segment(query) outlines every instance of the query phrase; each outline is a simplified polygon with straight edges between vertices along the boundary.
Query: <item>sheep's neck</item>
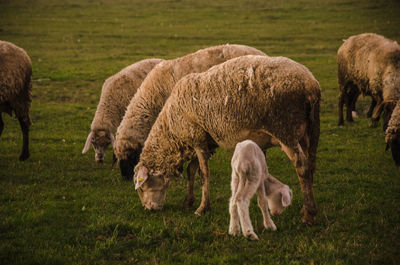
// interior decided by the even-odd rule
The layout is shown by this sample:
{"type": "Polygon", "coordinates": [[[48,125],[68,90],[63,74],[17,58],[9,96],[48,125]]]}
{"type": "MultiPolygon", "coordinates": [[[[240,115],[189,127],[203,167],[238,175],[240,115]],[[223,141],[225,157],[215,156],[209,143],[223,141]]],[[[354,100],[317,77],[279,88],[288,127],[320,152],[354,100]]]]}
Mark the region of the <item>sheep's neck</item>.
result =
{"type": "Polygon", "coordinates": [[[144,166],[151,170],[157,171],[167,177],[171,177],[176,175],[176,171],[182,164],[184,160],[185,148],[175,136],[170,132],[168,123],[166,121],[165,116],[162,112],[159,117],[160,121],[157,120],[150,133],[149,138],[146,142],[140,159],[144,166]]]}

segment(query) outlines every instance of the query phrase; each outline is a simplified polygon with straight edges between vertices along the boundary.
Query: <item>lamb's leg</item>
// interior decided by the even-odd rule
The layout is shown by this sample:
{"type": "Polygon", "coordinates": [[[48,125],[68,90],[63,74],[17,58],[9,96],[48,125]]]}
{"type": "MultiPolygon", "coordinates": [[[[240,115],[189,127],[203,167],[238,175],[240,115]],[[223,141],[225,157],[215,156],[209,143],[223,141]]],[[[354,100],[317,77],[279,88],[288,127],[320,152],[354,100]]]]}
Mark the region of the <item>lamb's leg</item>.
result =
{"type": "Polygon", "coordinates": [[[197,158],[193,159],[192,159],[188,165],[187,170],[188,182],[187,186],[187,190],[183,204],[183,208],[187,209],[192,207],[195,199],[194,194],[194,186],[195,176],[197,171],[199,167],[199,164],[197,158]]]}
{"type": "Polygon", "coordinates": [[[230,217],[229,234],[232,235],[236,236],[240,234],[240,223],[237,206],[235,198],[237,193],[239,182],[239,178],[237,174],[232,169],[232,174],[231,187],[232,195],[230,199],[229,208],[230,217]]]}
{"type": "Polygon", "coordinates": [[[210,210],[209,188],[209,171],[207,162],[208,158],[209,155],[203,150],[199,148],[195,148],[195,149],[199,164],[201,173],[203,179],[202,194],[202,198],[201,203],[199,207],[195,212],[195,214],[200,216],[204,214],[206,211],[210,210]]]}
{"type": "Polygon", "coordinates": [[[4,123],[2,118],[2,114],[0,111],[0,135],[1,137],[4,127],[4,123]]]}
{"type": "Polygon", "coordinates": [[[302,221],[308,225],[312,225],[315,221],[315,217],[317,213],[317,208],[314,199],[312,187],[313,183],[313,177],[307,160],[299,143],[295,148],[292,148],[282,144],[282,149],[287,155],[295,166],[296,170],[300,183],[302,193],[303,197],[303,207],[301,211],[303,216],[302,221]]]}
{"type": "Polygon", "coordinates": [[[258,183],[254,183],[246,180],[244,186],[239,184],[239,187],[235,197],[236,205],[237,203],[239,217],[243,235],[251,240],[258,240],[258,236],[254,232],[254,231],[249,214],[249,210],[250,200],[252,196],[253,196],[257,189],[258,183]]]}
{"type": "Polygon", "coordinates": [[[372,99],[371,104],[367,113],[367,117],[370,118],[372,117],[372,114],[375,107],[377,103],[375,99],[372,99]]]}
{"type": "Polygon", "coordinates": [[[276,226],[270,216],[268,209],[268,202],[266,197],[265,188],[263,184],[261,184],[257,191],[257,193],[258,205],[261,210],[263,217],[263,222],[264,226],[266,229],[270,229],[274,231],[276,231],[276,226]]]}
{"type": "Polygon", "coordinates": [[[20,161],[23,161],[29,158],[30,154],[29,153],[29,120],[27,121],[22,118],[23,117],[18,117],[23,136],[23,143],[22,150],[21,154],[19,158],[20,161]]]}

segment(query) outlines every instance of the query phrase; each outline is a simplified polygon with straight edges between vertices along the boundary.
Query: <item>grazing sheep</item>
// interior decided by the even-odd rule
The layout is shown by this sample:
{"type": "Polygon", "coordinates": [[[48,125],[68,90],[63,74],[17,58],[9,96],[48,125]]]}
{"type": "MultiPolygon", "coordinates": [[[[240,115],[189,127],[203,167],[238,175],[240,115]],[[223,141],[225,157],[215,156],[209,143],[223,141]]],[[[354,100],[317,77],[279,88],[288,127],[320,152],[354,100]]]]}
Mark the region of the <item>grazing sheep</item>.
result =
{"type": "MultiPolygon", "coordinates": [[[[122,176],[126,179],[132,179],[134,166],[137,164],[143,145],[158,115],[171,93],[172,89],[178,80],[190,73],[197,73],[205,71],[211,67],[236,57],[249,54],[260,55],[265,55],[264,53],[252,47],[241,45],[221,45],[200,50],[196,52],[173,60],[165,61],[159,64],[150,72],[133,98],[117,131],[114,152],[119,162],[122,176]]],[[[193,183],[190,179],[188,183],[193,183]]]]}
{"type": "Polygon", "coordinates": [[[292,192],[290,188],[269,174],[264,153],[254,141],[246,140],[237,144],[231,161],[232,171],[231,189],[232,193],[229,206],[230,217],[229,234],[234,235],[239,235],[241,226],[243,235],[251,240],[258,240],[258,236],[254,232],[249,214],[249,210],[250,200],[257,191],[258,205],[263,215],[264,227],[268,229],[276,230],[276,226],[270,216],[267,208],[269,208],[273,216],[280,215],[286,207],[290,205],[292,198],[292,192]]]}
{"type": "Polygon", "coordinates": [[[91,126],[91,131],[88,136],[84,147],[82,151],[83,154],[87,152],[92,144],[95,151],[95,160],[100,163],[104,161],[105,155],[105,151],[109,144],[114,144],[114,134],[122,119],[128,105],[131,99],[147,75],[154,67],[156,65],[162,61],[161,59],[145,59],[129,66],[123,69],[116,74],[110,77],[104,82],[99,103],[93,120],[91,126]]]}
{"type": "Polygon", "coordinates": [[[304,223],[313,224],[317,209],[313,195],[312,187],[320,129],[319,113],[321,94],[319,83],[306,67],[287,58],[249,55],[233,59],[214,67],[203,73],[187,75],[178,82],[151,130],[140,157],[140,161],[135,168],[134,183],[142,203],[146,209],[162,209],[170,178],[175,175],[175,170],[186,160],[197,156],[203,178],[202,199],[200,206],[195,213],[201,215],[210,208],[209,195],[209,174],[207,162],[214,149],[219,146],[232,152],[237,143],[247,139],[254,140],[263,150],[278,144],[294,164],[299,179],[304,201],[302,212],[304,223]]]}
{"type": "Polygon", "coordinates": [[[21,48],[9,42],[4,41],[0,41],[0,134],[1,136],[4,126],[2,118],[2,112],[6,112],[11,116],[13,110],[19,121],[23,136],[23,142],[22,151],[19,157],[20,162],[29,158],[29,129],[31,122],[29,112],[32,100],[31,95],[32,84],[31,83],[32,70],[31,61],[26,52],[21,48]]]}
{"type": "Polygon", "coordinates": [[[371,118],[371,123],[374,124],[378,121],[384,106],[386,94],[390,94],[390,90],[400,90],[400,47],[396,42],[379,35],[371,33],[358,34],[347,39],[338,50],[337,60],[338,66],[338,81],[340,93],[339,96],[339,125],[344,125],[343,110],[343,106],[346,105],[346,121],[353,121],[352,115],[352,111],[355,111],[355,105],[359,94],[368,95],[372,97],[372,102],[368,112],[367,116],[371,118]]]}
{"type": "Polygon", "coordinates": [[[387,144],[387,148],[389,148],[390,147],[392,152],[392,156],[397,166],[400,166],[400,100],[398,100],[393,111],[386,130],[386,135],[385,139],[387,144]]]}

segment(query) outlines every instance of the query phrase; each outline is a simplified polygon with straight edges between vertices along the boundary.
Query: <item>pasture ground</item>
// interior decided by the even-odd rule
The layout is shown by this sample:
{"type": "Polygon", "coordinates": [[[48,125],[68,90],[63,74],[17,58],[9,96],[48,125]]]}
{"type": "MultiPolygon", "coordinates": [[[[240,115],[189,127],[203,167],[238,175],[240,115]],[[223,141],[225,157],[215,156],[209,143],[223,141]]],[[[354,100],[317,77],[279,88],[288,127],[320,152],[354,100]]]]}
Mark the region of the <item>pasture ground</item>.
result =
{"type": "MultiPolygon", "coordinates": [[[[375,32],[400,42],[400,3],[395,0],[382,1],[354,0],[297,1],[181,0],[172,1],[162,0],[84,0],[0,0],[0,39],[10,41],[24,48],[31,57],[34,71],[30,160],[18,162],[22,138],[17,120],[4,115],[5,128],[0,140],[0,264],[296,264],[400,264],[400,173],[393,163],[390,152],[386,152],[382,127],[370,128],[365,114],[371,99],[360,97],[358,107],[362,115],[355,123],[337,127],[337,100],[336,53],[344,38],[364,32],[375,32]],[[175,179],[167,195],[165,207],[161,212],[144,212],[132,183],[123,181],[117,168],[111,169],[112,150],[108,150],[105,165],[96,165],[92,149],[86,156],[81,154],[97,104],[104,80],[124,67],[144,58],[154,57],[172,59],[211,45],[235,43],[253,46],[272,56],[287,56],[307,66],[319,81],[322,89],[321,132],[314,189],[315,199],[319,208],[316,225],[309,227],[303,226],[299,213],[302,201],[298,180],[293,166],[279,148],[268,149],[267,160],[271,173],[290,186],[294,193],[293,204],[279,217],[273,218],[278,228],[277,232],[263,230],[261,214],[254,199],[250,212],[259,241],[251,242],[242,237],[228,236],[231,154],[219,149],[210,162],[212,211],[201,217],[194,216],[193,210],[181,210],[186,184],[186,179],[175,179]]],[[[201,183],[197,179],[195,207],[199,204],[201,183]]]]}

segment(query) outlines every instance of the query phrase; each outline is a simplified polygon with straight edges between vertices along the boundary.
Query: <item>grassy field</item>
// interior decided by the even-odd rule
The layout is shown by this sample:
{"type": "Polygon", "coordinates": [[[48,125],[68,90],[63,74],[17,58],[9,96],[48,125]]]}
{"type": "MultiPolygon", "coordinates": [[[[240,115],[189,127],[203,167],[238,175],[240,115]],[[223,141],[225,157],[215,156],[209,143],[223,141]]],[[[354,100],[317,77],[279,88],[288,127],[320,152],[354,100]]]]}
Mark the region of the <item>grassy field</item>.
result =
{"type": "MultiPolygon", "coordinates": [[[[303,264],[400,264],[400,173],[393,163],[390,152],[386,152],[382,127],[370,128],[365,114],[371,99],[360,97],[358,105],[363,115],[353,124],[337,127],[337,101],[336,52],[344,38],[364,32],[375,32],[400,42],[400,3],[396,1],[343,0],[305,1],[175,0],[99,0],[32,0],[0,0],[0,39],[10,41],[24,48],[31,57],[34,70],[30,159],[22,163],[18,161],[22,138],[17,120],[4,115],[5,128],[0,141],[0,264],[303,264]],[[193,210],[181,210],[186,184],[186,179],[175,179],[168,193],[164,209],[159,212],[144,212],[132,183],[123,181],[117,168],[111,169],[112,150],[108,150],[105,165],[95,164],[93,150],[86,155],[81,154],[97,104],[104,80],[124,67],[144,58],[155,57],[167,59],[178,57],[205,47],[225,43],[236,43],[254,46],[270,55],[290,57],[308,67],[320,83],[322,89],[321,132],[314,189],[315,198],[319,211],[316,225],[308,228],[301,223],[300,212],[302,198],[294,167],[278,148],[267,150],[267,160],[271,173],[290,186],[294,193],[293,204],[279,217],[273,217],[279,231],[274,232],[263,230],[261,213],[253,200],[250,212],[259,241],[251,242],[242,237],[228,236],[231,154],[219,149],[210,161],[212,211],[201,217],[194,216],[193,210]]],[[[200,180],[196,184],[196,206],[200,203],[200,180]]]]}

